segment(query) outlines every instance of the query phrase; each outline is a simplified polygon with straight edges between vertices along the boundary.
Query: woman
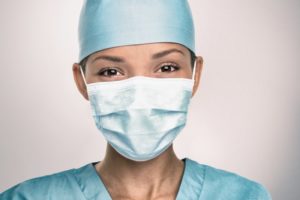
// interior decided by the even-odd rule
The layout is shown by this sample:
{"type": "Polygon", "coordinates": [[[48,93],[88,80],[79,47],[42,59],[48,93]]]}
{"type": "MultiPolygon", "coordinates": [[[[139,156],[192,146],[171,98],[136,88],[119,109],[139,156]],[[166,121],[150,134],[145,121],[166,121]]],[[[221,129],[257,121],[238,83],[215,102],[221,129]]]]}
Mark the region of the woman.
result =
{"type": "Polygon", "coordinates": [[[259,184],[237,175],[200,164],[189,159],[180,160],[176,155],[173,149],[172,142],[185,126],[188,107],[191,98],[197,90],[199,83],[203,62],[201,56],[195,57],[193,21],[187,1],[183,0],[98,0],[86,0],[82,9],[79,28],[80,46],[79,62],[73,65],[74,78],[78,88],[84,98],[90,101],[94,120],[99,130],[104,136],[108,143],[105,157],[101,162],[88,164],[78,169],[74,169],[47,176],[37,178],[21,183],[1,194],[0,199],[11,199],[15,200],[24,199],[88,199],[92,200],[125,199],[227,199],[231,200],[260,199],[270,199],[268,192],[259,184]]]}

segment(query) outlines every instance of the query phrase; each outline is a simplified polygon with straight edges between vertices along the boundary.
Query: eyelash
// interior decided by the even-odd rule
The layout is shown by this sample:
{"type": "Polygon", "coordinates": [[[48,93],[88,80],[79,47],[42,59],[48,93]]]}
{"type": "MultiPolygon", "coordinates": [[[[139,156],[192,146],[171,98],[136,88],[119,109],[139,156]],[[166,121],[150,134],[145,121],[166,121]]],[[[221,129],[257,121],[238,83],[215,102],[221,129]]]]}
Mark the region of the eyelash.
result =
{"type": "MultiPolygon", "coordinates": [[[[163,73],[170,73],[176,71],[178,71],[180,68],[181,67],[174,63],[164,63],[164,64],[160,66],[158,70],[156,70],[156,72],[163,73]],[[171,67],[174,69],[170,71],[162,71],[162,68],[167,66],[167,67],[171,67]]],[[[116,73],[118,74],[118,73],[122,75],[123,74],[120,69],[113,67],[108,67],[101,69],[98,73],[98,75],[103,76],[109,77],[116,76],[118,75],[105,75],[105,73],[108,73],[110,69],[111,70],[115,70],[116,73]]]]}
{"type": "Polygon", "coordinates": [[[108,73],[110,69],[111,70],[115,70],[118,75],[118,73],[123,74],[119,71],[122,71],[120,69],[113,67],[108,67],[101,69],[98,73],[98,75],[103,76],[111,77],[112,76],[117,76],[115,75],[105,75],[105,73],[108,73]]]}
{"type": "Polygon", "coordinates": [[[174,63],[163,63],[165,64],[161,65],[157,71],[161,70],[163,67],[167,66],[168,67],[172,67],[174,70],[169,71],[165,72],[161,71],[160,73],[170,73],[176,71],[178,71],[180,68],[181,67],[174,63]]]}

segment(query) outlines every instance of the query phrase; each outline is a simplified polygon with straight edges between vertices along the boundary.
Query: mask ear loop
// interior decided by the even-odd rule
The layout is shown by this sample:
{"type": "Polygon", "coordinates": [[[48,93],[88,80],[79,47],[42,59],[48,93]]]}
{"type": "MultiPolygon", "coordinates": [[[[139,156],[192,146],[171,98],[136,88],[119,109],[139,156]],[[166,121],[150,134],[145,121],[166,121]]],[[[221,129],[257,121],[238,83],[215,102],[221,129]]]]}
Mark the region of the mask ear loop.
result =
{"type": "Polygon", "coordinates": [[[193,82],[195,82],[195,76],[197,64],[195,63],[197,63],[195,60],[193,68],[192,77],[193,82]]]}
{"type": "Polygon", "coordinates": [[[80,67],[79,66],[81,74],[85,84],[87,87],[87,84],[83,70],[81,65],[79,65],[80,67]]]}

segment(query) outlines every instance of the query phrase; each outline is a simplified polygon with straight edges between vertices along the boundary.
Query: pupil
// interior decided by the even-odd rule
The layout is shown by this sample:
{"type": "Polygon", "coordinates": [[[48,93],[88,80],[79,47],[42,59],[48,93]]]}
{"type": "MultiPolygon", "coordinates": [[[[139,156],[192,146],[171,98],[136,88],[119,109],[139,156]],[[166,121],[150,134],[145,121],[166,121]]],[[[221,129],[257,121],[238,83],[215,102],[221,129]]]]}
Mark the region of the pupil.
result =
{"type": "Polygon", "coordinates": [[[170,70],[170,66],[164,66],[162,69],[163,72],[168,71],[170,70]]]}
{"type": "Polygon", "coordinates": [[[117,71],[114,69],[110,69],[109,71],[108,69],[108,74],[111,75],[116,75],[117,71]]]}

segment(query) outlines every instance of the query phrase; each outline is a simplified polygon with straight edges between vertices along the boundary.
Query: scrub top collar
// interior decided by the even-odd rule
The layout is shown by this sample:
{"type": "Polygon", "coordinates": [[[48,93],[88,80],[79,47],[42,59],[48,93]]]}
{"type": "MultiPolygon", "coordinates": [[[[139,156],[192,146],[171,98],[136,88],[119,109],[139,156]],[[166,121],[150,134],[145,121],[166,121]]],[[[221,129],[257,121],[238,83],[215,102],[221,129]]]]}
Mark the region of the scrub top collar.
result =
{"type": "MultiPolygon", "coordinates": [[[[75,171],[74,170],[74,175],[84,196],[88,200],[100,199],[107,200],[112,200],[112,199],[105,186],[103,182],[99,176],[94,166],[95,163],[91,163],[75,171]]],[[[177,195],[176,200],[191,199],[199,199],[201,194],[202,189],[204,180],[205,168],[203,165],[198,165],[193,161],[187,158],[183,159],[185,164],[184,171],[180,186],[177,195]]]]}

